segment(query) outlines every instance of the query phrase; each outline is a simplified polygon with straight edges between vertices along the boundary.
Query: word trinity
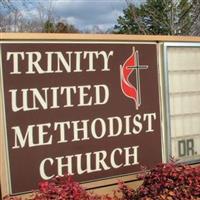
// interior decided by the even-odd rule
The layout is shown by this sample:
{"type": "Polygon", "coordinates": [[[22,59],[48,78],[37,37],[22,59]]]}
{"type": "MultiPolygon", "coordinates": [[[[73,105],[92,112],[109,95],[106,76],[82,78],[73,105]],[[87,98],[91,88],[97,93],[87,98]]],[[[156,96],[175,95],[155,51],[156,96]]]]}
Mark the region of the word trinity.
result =
{"type": "Polygon", "coordinates": [[[85,59],[87,62],[86,66],[84,66],[86,72],[95,72],[97,67],[101,69],[103,71],[110,71],[109,66],[109,60],[112,55],[113,57],[113,51],[105,52],[107,51],[67,51],[63,53],[64,52],[45,52],[43,55],[38,51],[34,52],[8,52],[6,57],[7,61],[11,60],[13,64],[13,68],[11,72],[11,74],[22,74],[21,68],[19,64],[22,61],[28,60],[27,63],[27,70],[24,72],[27,74],[33,74],[37,73],[42,74],[60,73],[83,72],[83,67],[82,63],[85,59]],[[95,63],[98,59],[102,62],[101,66],[96,66],[95,63]],[[45,65],[41,65],[42,62],[45,62],[45,65]]]}

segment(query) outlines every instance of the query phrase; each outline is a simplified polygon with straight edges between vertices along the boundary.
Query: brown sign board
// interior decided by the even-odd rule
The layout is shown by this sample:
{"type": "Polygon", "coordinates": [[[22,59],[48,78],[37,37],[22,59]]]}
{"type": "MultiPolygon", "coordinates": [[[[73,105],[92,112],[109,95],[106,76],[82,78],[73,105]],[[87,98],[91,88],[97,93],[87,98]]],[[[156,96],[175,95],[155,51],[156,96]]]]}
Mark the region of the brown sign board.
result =
{"type": "Polygon", "coordinates": [[[157,47],[156,43],[119,42],[83,41],[70,42],[64,41],[48,41],[44,42],[38,41],[14,41],[1,43],[1,63],[3,104],[6,152],[10,192],[12,194],[19,194],[37,189],[40,180],[47,180],[56,175],[72,174],[75,180],[83,183],[133,174],[140,171],[142,165],[150,168],[162,161],[161,150],[161,134],[158,78],[157,47]]]}

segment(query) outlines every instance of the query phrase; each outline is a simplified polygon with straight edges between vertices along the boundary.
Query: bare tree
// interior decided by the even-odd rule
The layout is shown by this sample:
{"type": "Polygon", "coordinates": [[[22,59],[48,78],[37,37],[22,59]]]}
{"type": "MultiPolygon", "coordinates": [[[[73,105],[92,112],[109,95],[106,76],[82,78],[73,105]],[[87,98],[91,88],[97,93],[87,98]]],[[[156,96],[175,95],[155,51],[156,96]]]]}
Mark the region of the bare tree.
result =
{"type": "Polygon", "coordinates": [[[21,0],[20,3],[16,4],[14,1],[6,0],[0,0],[0,7],[1,11],[0,18],[0,30],[6,32],[15,32],[19,31],[19,27],[22,20],[24,16],[23,15],[21,11],[22,7],[23,8],[27,10],[30,5],[32,5],[31,0],[21,0]]]}
{"type": "Polygon", "coordinates": [[[17,10],[13,10],[13,11],[7,14],[8,15],[2,15],[1,13],[0,18],[0,23],[1,31],[6,32],[6,31],[13,32],[17,32],[18,30],[18,28],[19,22],[22,17],[21,13],[17,10]]]}
{"type": "Polygon", "coordinates": [[[3,9],[7,9],[11,10],[16,9],[14,5],[9,1],[11,0],[0,0],[0,7],[1,9],[5,8],[3,9]]]}
{"type": "MultiPolygon", "coordinates": [[[[0,6],[2,10],[3,8],[8,10],[11,11],[15,10],[19,10],[19,6],[18,8],[19,3],[18,1],[18,4],[17,4],[10,0],[0,0],[0,6]]],[[[26,8],[28,8],[29,5],[32,5],[32,1],[30,0],[20,0],[20,6],[22,6],[26,8]]]]}
{"type": "Polygon", "coordinates": [[[21,0],[20,2],[20,6],[12,1],[8,0],[0,0],[0,7],[2,11],[0,15],[0,31],[7,32],[41,32],[44,30],[44,26],[46,22],[46,21],[50,20],[50,21],[54,22],[55,18],[55,14],[54,10],[53,1],[49,0],[42,3],[40,1],[36,4],[32,4],[31,0],[21,0]],[[36,8],[34,13],[32,10],[33,6],[36,8]]]}
{"type": "Polygon", "coordinates": [[[198,0],[193,0],[193,13],[192,18],[193,16],[194,24],[192,26],[191,31],[191,35],[196,36],[200,36],[200,1],[198,0]]]}
{"type": "Polygon", "coordinates": [[[45,0],[45,4],[40,2],[39,2],[37,6],[36,5],[37,11],[38,21],[39,21],[41,29],[41,33],[44,29],[44,26],[47,21],[52,22],[50,23],[54,23],[55,21],[55,13],[53,4],[54,3],[50,0],[47,3],[45,0]]]}

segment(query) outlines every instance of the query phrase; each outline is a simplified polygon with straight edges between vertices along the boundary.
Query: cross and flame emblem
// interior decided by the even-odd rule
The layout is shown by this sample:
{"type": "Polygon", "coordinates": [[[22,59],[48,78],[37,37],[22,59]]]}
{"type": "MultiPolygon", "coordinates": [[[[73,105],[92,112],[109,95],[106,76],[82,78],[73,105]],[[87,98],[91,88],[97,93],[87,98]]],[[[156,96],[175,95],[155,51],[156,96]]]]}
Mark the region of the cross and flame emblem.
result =
{"type": "Polygon", "coordinates": [[[139,62],[139,53],[137,49],[136,51],[134,47],[133,46],[132,53],[127,59],[122,66],[121,64],[120,67],[120,72],[121,88],[124,95],[132,99],[135,103],[137,111],[138,109],[141,104],[141,97],[140,78],[140,70],[142,69],[146,69],[149,67],[146,65],[140,65],[139,62]],[[136,87],[130,83],[129,78],[133,71],[137,72],[136,73],[136,87]]]}

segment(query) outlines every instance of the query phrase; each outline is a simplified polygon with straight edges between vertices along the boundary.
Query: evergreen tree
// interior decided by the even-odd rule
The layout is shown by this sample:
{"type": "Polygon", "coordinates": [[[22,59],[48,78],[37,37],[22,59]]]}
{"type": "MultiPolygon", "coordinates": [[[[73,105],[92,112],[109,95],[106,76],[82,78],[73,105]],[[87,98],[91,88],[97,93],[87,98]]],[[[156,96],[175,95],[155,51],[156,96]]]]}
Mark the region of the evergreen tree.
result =
{"type": "Polygon", "coordinates": [[[174,12],[174,8],[173,4],[171,0],[148,0],[147,3],[141,6],[142,13],[144,14],[144,19],[145,26],[147,30],[146,32],[149,34],[157,34],[155,35],[164,34],[172,34],[173,28],[172,29],[173,25],[174,16],[172,13],[174,12]]]}
{"type": "Polygon", "coordinates": [[[114,29],[116,33],[137,34],[143,34],[166,35],[185,35],[189,34],[192,26],[194,22],[194,18],[192,18],[193,5],[191,0],[148,0],[145,4],[140,5],[140,7],[135,7],[135,5],[131,3],[127,5],[129,6],[123,11],[123,16],[120,16],[117,21],[118,23],[114,29]]]}
{"type": "Polygon", "coordinates": [[[77,33],[80,31],[76,28],[75,27],[75,26],[71,24],[60,22],[59,21],[56,25],[56,27],[55,32],[60,33],[77,33]]]}
{"type": "Polygon", "coordinates": [[[52,22],[49,20],[47,20],[44,25],[44,29],[43,32],[50,33],[56,32],[55,31],[55,30],[53,22],[52,22]]]}
{"type": "Polygon", "coordinates": [[[127,8],[128,9],[123,10],[124,16],[120,16],[117,21],[118,23],[115,27],[116,32],[120,33],[121,34],[127,33],[128,34],[146,34],[145,29],[143,26],[143,22],[144,16],[142,13],[142,12],[141,8],[136,7],[134,4],[129,4],[127,8]]]}
{"type": "Polygon", "coordinates": [[[52,21],[48,20],[47,20],[44,25],[43,30],[43,32],[50,33],[78,33],[79,31],[75,26],[67,23],[61,22],[53,23],[52,21]]]}

